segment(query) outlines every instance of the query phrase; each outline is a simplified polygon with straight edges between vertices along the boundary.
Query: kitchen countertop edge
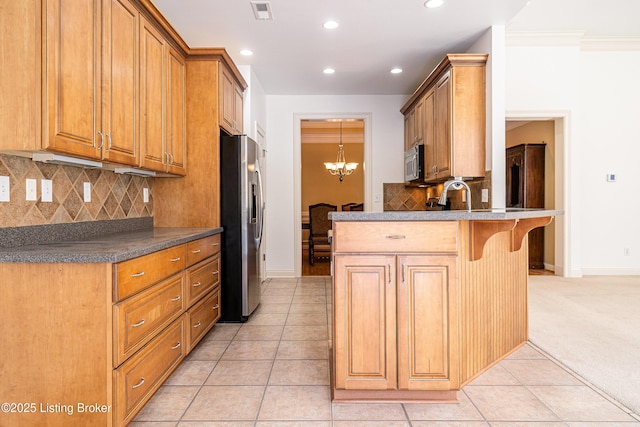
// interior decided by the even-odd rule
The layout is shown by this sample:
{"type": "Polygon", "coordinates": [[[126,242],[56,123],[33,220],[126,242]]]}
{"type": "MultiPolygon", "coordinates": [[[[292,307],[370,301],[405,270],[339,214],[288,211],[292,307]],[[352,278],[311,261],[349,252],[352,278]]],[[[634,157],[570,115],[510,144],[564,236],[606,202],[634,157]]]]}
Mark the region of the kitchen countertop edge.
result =
{"type": "Polygon", "coordinates": [[[533,218],[562,215],[565,211],[561,210],[529,209],[487,209],[485,210],[476,210],[468,211],[464,210],[420,211],[395,211],[373,212],[354,211],[352,212],[329,212],[329,219],[333,221],[441,221],[464,220],[504,220],[528,218],[533,218]]]}
{"type": "Polygon", "coordinates": [[[108,234],[84,240],[67,241],[45,244],[0,248],[0,263],[114,263],[124,261],[202,238],[221,233],[223,228],[203,228],[161,227],[144,230],[108,234]]]}

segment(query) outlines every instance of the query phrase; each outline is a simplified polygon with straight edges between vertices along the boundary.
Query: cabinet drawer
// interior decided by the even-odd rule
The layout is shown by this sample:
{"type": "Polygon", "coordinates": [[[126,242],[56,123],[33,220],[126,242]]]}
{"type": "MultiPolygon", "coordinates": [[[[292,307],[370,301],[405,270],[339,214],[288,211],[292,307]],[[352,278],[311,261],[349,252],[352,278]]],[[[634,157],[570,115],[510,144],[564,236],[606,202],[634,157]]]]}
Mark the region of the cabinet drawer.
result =
{"type": "Polygon", "coordinates": [[[393,222],[350,222],[336,221],[333,226],[333,238],[334,252],[350,252],[355,253],[374,252],[457,252],[457,222],[451,221],[393,222]]]}
{"type": "Polygon", "coordinates": [[[115,371],[115,402],[117,425],[125,425],[130,421],[162,383],[177,366],[186,354],[185,335],[185,315],[178,319],[142,349],[115,371]]]}
{"type": "Polygon", "coordinates": [[[220,284],[220,256],[217,255],[192,267],[187,270],[187,307],[191,305],[203,295],[215,287],[220,284]]]}
{"type": "Polygon", "coordinates": [[[189,341],[189,352],[199,342],[221,316],[220,303],[220,286],[213,291],[213,292],[198,303],[188,312],[189,322],[189,329],[188,333],[189,341]]]}
{"type": "Polygon", "coordinates": [[[211,236],[210,236],[187,243],[186,248],[187,266],[193,265],[203,260],[220,251],[221,243],[221,234],[216,234],[211,236]]]}
{"type": "Polygon", "coordinates": [[[144,256],[121,262],[114,265],[114,276],[116,280],[114,294],[115,301],[119,301],[151,285],[184,269],[185,267],[185,245],[180,245],[149,254],[144,256]]]}
{"type": "Polygon", "coordinates": [[[184,295],[184,274],[179,274],[114,306],[114,318],[113,335],[117,340],[114,346],[114,367],[118,366],[153,337],[153,334],[166,326],[183,312],[186,307],[184,295]]]}

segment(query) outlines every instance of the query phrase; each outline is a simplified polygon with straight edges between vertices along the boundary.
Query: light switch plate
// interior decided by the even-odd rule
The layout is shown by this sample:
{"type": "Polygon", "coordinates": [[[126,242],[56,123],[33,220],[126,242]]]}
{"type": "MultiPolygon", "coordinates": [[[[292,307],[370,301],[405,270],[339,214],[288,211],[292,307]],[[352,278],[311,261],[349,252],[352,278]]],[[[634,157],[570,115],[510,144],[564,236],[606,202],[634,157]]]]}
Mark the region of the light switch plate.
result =
{"type": "Polygon", "coordinates": [[[53,197],[52,180],[42,179],[41,182],[41,192],[42,192],[41,196],[42,202],[51,202],[53,201],[53,197]]]}
{"type": "Polygon", "coordinates": [[[9,202],[10,200],[10,180],[9,176],[0,176],[0,202],[9,202]]]}
{"type": "Polygon", "coordinates": [[[484,188],[482,189],[481,190],[481,202],[484,203],[488,203],[488,199],[489,195],[488,193],[488,189],[484,188]]]}
{"type": "Polygon", "coordinates": [[[84,202],[91,202],[91,183],[89,182],[84,182],[83,185],[83,198],[84,202]]]}
{"type": "Polygon", "coordinates": [[[26,200],[29,201],[36,201],[37,199],[37,180],[35,179],[26,179],[26,200]]]}

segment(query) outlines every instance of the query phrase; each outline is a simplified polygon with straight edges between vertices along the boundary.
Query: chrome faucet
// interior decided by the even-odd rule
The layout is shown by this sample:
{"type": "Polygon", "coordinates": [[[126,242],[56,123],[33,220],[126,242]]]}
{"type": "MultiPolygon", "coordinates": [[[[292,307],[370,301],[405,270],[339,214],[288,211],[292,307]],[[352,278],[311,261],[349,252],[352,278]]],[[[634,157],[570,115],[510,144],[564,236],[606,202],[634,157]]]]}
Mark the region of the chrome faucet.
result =
{"type": "Polygon", "coordinates": [[[438,202],[439,205],[446,205],[447,199],[447,192],[450,187],[455,190],[459,190],[464,187],[466,190],[467,207],[467,211],[471,212],[471,194],[469,186],[463,181],[461,177],[454,177],[454,179],[446,181],[444,184],[443,190],[438,202]]]}

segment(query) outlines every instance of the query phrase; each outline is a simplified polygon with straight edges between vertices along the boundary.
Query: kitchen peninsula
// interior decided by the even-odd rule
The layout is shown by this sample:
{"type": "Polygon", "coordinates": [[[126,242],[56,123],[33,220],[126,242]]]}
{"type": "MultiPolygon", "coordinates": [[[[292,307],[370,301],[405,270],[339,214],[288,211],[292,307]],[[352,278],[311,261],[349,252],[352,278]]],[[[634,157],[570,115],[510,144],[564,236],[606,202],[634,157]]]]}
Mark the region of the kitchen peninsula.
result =
{"type": "Polygon", "coordinates": [[[456,401],[456,392],[485,370],[507,356],[526,342],[528,337],[527,308],[527,280],[528,272],[527,235],[530,230],[547,225],[561,210],[491,209],[474,211],[386,212],[331,212],[333,247],[332,391],[334,401],[365,400],[428,401],[456,401]]]}

